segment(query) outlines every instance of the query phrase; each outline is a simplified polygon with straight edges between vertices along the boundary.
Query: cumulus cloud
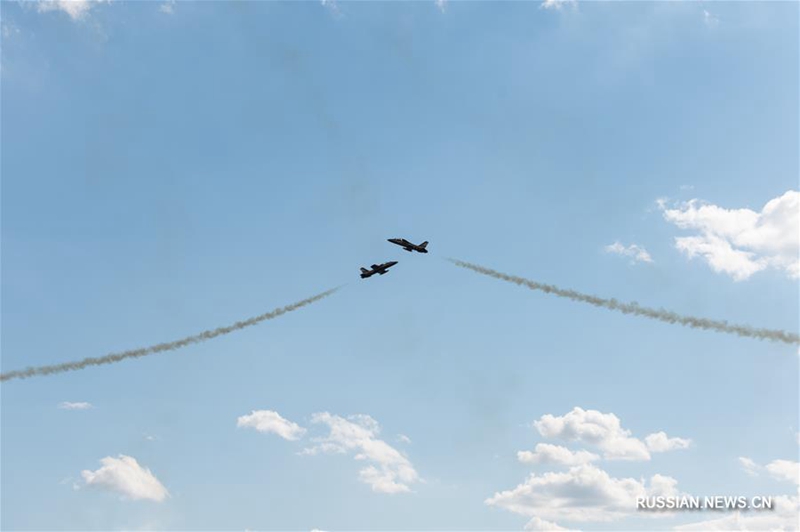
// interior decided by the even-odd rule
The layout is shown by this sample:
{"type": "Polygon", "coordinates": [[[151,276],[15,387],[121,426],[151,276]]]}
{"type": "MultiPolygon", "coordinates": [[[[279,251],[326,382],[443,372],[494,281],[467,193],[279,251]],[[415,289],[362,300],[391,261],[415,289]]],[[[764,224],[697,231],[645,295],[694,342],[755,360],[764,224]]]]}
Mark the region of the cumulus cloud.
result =
{"type": "Polygon", "coordinates": [[[41,13],[53,11],[60,11],[66,13],[73,20],[79,20],[85,18],[94,6],[108,0],[41,0],[36,3],[37,10],[41,13]]]}
{"type": "Polygon", "coordinates": [[[328,9],[331,14],[337,17],[341,16],[341,12],[336,0],[320,0],[322,6],[328,9]]]}
{"type": "Polygon", "coordinates": [[[169,496],[168,491],[149,469],[141,467],[135,458],[120,454],[118,458],[106,457],[100,460],[102,467],[95,471],[85,470],[81,473],[86,485],[112,491],[121,494],[123,499],[140,500],[149,500],[161,502],[169,496]]]}
{"type": "Polygon", "coordinates": [[[792,482],[796,484],[800,484],[800,463],[787,460],[774,460],[764,467],[772,477],[776,479],[792,482]]]}
{"type": "Polygon", "coordinates": [[[263,433],[273,433],[287,440],[291,441],[300,439],[307,431],[297,424],[282,417],[279,413],[269,410],[253,410],[251,414],[240,416],[237,420],[237,427],[252,428],[263,433]]]}
{"type": "MultiPolygon", "coordinates": [[[[616,478],[594,464],[602,457],[586,450],[574,450],[558,445],[538,443],[533,451],[521,451],[516,454],[519,461],[528,464],[554,464],[568,467],[567,471],[532,474],[522,483],[512,489],[496,493],[484,502],[530,518],[526,530],[565,530],[558,521],[581,522],[603,522],[614,521],[635,514],[637,497],[680,496],[675,478],[657,474],[648,479],[616,478]]],[[[682,438],[671,438],[663,431],[651,434],[641,440],[622,427],[619,418],[613,414],[576,407],[562,416],[545,414],[533,424],[541,436],[594,446],[602,451],[604,460],[650,460],[650,453],[663,452],[690,447],[692,441],[682,438]]],[[[667,517],[669,512],[657,512],[648,517],[667,517]]]]}
{"type": "Polygon", "coordinates": [[[159,5],[159,11],[168,15],[174,14],[176,2],[175,0],[169,0],[159,5]]]}
{"type": "Polygon", "coordinates": [[[12,23],[3,22],[0,25],[0,33],[3,39],[8,39],[20,34],[20,29],[12,23]]]}
{"type": "Polygon", "coordinates": [[[716,272],[728,275],[736,281],[746,280],[757,272],[770,268],[782,271],[793,280],[800,277],[800,192],[791,190],[771,200],[758,212],[748,209],[728,209],[694,199],[670,209],[663,200],[658,202],[665,219],[681,229],[693,231],[696,235],[676,237],[675,247],[689,258],[700,257],[716,272]]]}
{"type": "Polygon", "coordinates": [[[525,524],[524,530],[529,531],[569,531],[570,529],[562,527],[555,523],[548,521],[546,521],[538,517],[533,517],[525,524]]]}
{"type": "MultiPolygon", "coordinates": [[[[798,530],[798,515],[800,515],[800,495],[782,495],[773,497],[773,511],[765,512],[741,512],[737,511],[730,515],[720,518],[701,521],[676,527],[675,530],[688,532],[693,531],[735,531],[758,530],[798,530]]],[[[739,457],[738,461],[747,475],[756,476],[765,471],[776,480],[790,482],[800,486],[800,463],[787,460],[774,460],[765,466],[760,465],[748,457],[739,457]]]]}
{"type": "Polygon", "coordinates": [[[720,21],[718,17],[704,8],[703,13],[703,17],[704,23],[710,28],[717,27],[720,21]]]}
{"type": "Polygon", "coordinates": [[[84,410],[93,408],[92,404],[88,402],[61,402],[58,406],[59,409],[72,410],[84,410]]]}
{"type": "Polygon", "coordinates": [[[668,451],[689,448],[692,440],[675,437],[670,439],[665,432],[661,431],[661,432],[650,434],[645,439],[646,447],[652,452],[664,452],[668,451]]]}
{"type": "Polygon", "coordinates": [[[605,414],[595,410],[585,410],[579,407],[575,408],[563,416],[554,416],[548,413],[533,423],[541,435],[548,438],[556,438],[568,441],[576,441],[595,445],[604,451],[604,457],[608,459],[637,460],[648,460],[650,456],[644,443],[637,439],[632,437],[630,431],[622,428],[619,418],[612,413],[605,414]]]}
{"type": "Polygon", "coordinates": [[[533,424],[542,436],[594,445],[603,451],[603,457],[610,460],[650,460],[650,452],[660,452],[688,447],[691,441],[679,438],[670,438],[663,432],[652,434],[643,441],[631,435],[631,431],[622,428],[619,418],[612,413],[605,414],[595,410],[586,410],[577,407],[563,416],[544,415],[533,424]]]}
{"type": "Polygon", "coordinates": [[[542,475],[531,474],[526,481],[510,490],[499,492],[484,501],[487,505],[499,507],[534,519],[529,525],[553,524],[560,520],[580,522],[604,522],[617,520],[636,512],[636,498],[647,496],[678,496],[677,481],[673,478],[660,475],[653,475],[648,483],[631,478],[613,478],[605,471],[590,463],[570,468],[568,472],[549,472],[542,475]]]}
{"type": "Polygon", "coordinates": [[[416,471],[408,459],[396,449],[377,437],[380,432],[380,425],[368,415],[356,415],[345,418],[325,412],[312,414],[312,423],[326,425],[330,431],[327,436],[314,438],[315,445],[305,449],[300,453],[304,455],[329,454],[340,454],[353,453],[356,460],[365,461],[371,463],[359,471],[359,479],[372,487],[373,491],[384,493],[397,493],[410,491],[410,485],[420,480],[416,471]]]}
{"type": "Polygon", "coordinates": [[[753,476],[757,476],[760,469],[760,466],[751,459],[747,457],[739,457],[738,460],[743,469],[748,475],[753,476]]]}
{"type": "Polygon", "coordinates": [[[625,246],[618,241],[616,241],[612,244],[608,245],[604,248],[606,252],[631,258],[632,263],[640,262],[653,263],[653,261],[649,253],[644,248],[634,244],[630,244],[629,246],[625,246]]]}
{"type": "Polygon", "coordinates": [[[766,471],[772,478],[782,481],[788,481],[800,485],[800,463],[794,461],[778,459],[772,461],[763,467],[748,457],[739,457],[738,460],[744,471],[751,476],[758,476],[762,471],[766,471]]]}
{"type": "Polygon", "coordinates": [[[576,0],[544,0],[540,5],[540,9],[544,9],[561,10],[565,6],[569,6],[576,10],[577,4],[576,0]]]}
{"type": "Polygon", "coordinates": [[[568,466],[573,466],[585,464],[598,460],[600,457],[593,453],[584,450],[578,451],[572,451],[566,447],[543,443],[536,444],[535,451],[519,451],[517,454],[518,460],[523,463],[534,464],[556,464],[568,466]]]}

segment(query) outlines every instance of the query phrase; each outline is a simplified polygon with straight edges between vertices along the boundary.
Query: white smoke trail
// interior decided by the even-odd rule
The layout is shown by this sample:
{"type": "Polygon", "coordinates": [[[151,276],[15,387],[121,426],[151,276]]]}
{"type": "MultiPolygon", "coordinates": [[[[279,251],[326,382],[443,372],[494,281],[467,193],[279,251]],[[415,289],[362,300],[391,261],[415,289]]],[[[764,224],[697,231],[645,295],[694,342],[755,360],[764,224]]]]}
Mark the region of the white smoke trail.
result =
{"type": "Polygon", "coordinates": [[[681,315],[671,311],[642,307],[635,303],[622,303],[614,299],[606,299],[551,285],[540,283],[520,277],[506,274],[487,268],[456,259],[446,259],[457,266],[468,269],[487,276],[524,286],[532,290],[537,290],[561,297],[628,314],[636,315],[674,324],[726,333],[732,333],[740,336],[780,342],[791,344],[800,344],[800,335],[779,330],[756,328],[745,325],[730,324],[724,321],[681,315]]]}
{"type": "Polygon", "coordinates": [[[12,371],[0,374],[0,382],[6,381],[17,378],[21,379],[78,370],[88,367],[114,363],[130,358],[137,358],[165,351],[170,351],[201,342],[245,328],[255,325],[263,321],[272,319],[320,300],[336,292],[340,288],[338,287],[300,301],[258,316],[237,322],[231,325],[205,331],[176,341],[158,344],[153,346],[111,354],[100,357],[90,357],[79,361],[35,367],[12,371]]]}

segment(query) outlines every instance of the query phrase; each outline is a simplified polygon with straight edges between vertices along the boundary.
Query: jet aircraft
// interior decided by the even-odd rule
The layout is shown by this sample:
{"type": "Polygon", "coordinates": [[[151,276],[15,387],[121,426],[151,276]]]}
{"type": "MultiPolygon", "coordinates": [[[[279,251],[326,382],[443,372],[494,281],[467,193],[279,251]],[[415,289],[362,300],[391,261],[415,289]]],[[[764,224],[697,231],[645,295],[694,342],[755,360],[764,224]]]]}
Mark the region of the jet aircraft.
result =
{"type": "Polygon", "coordinates": [[[380,264],[371,264],[371,271],[364,268],[360,268],[361,272],[360,276],[362,279],[367,278],[375,274],[383,275],[388,272],[389,268],[397,264],[397,260],[384,263],[380,264]]]}
{"type": "Polygon", "coordinates": [[[416,251],[420,253],[428,253],[426,246],[428,245],[428,241],[425,241],[418,245],[414,244],[403,238],[391,238],[387,240],[394,244],[398,245],[402,247],[409,252],[416,251]]]}

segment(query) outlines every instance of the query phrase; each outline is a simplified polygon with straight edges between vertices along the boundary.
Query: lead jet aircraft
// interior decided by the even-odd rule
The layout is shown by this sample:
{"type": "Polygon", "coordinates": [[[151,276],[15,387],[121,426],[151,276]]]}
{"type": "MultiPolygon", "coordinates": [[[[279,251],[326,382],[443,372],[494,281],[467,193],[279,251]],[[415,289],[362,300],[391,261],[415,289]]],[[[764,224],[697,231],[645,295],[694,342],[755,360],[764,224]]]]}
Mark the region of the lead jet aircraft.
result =
{"type": "Polygon", "coordinates": [[[410,252],[415,251],[422,253],[428,253],[426,246],[428,245],[428,241],[424,241],[419,245],[414,244],[405,239],[401,238],[391,238],[387,240],[392,243],[403,247],[406,251],[410,252]]]}
{"type": "Polygon", "coordinates": [[[392,261],[381,264],[371,264],[371,271],[364,268],[360,268],[361,272],[360,276],[362,279],[367,278],[375,274],[383,275],[387,273],[388,269],[397,264],[397,261],[392,261]]]}

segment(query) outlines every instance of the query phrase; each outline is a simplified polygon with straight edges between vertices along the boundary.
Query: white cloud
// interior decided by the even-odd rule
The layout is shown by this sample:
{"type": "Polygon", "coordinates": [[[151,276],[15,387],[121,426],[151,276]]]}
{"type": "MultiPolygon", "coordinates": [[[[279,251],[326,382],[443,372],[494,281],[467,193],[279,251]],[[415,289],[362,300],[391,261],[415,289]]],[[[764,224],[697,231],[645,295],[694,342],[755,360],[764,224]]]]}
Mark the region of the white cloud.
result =
{"type": "Polygon", "coordinates": [[[399,434],[397,438],[400,442],[407,444],[411,444],[412,443],[411,439],[407,436],[403,434],[399,434]]]}
{"type": "Polygon", "coordinates": [[[762,467],[750,458],[744,457],[739,457],[738,460],[744,471],[751,476],[758,476],[760,472],[766,470],[775,480],[788,481],[800,485],[800,463],[794,461],[778,459],[773,461],[762,467]]]}
{"type": "Polygon", "coordinates": [[[775,479],[789,481],[800,485],[800,463],[787,460],[774,460],[764,467],[770,475],[775,479]]]}
{"type": "Polygon", "coordinates": [[[541,9],[549,9],[560,10],[563,6],[567,5],[572,6],[573,10],[577,9],[577,0],[543,0],[540,6],[541,9]]]}
{"type": "MultiPolygon", "coordinates": [[[[562,446],[538,443],[533,451],[521,451],[516,454],[520,462],[538,464],[556,464],[570,467],[567,472],[548,472],[540,475],[532,474],[524,482],[513,489],[496,493],[485,501],[486,505],[496,506],[531,518],[525,528],[529,530],[566,530],[556,521],[585,522],[602,522],[613,521],[636,514],[636,497],[653,496],[680,496],[675,478],[656,474],[647,483],[644,479],[614,478],[591,462],[600,461],[600,456],[585,450],[574,451],[562,446]]],[[[651,452],[663,452],[690,447],[692,441],[681,438],[671,438],[663,431],[651,434],[642,440],[632,436],[629,430],[622,428],[619,418],[613,414],[575,407],[563,416],[544,415],[533,425],[543,437],[561,439],[595,446],[603,451],[603,458],[611,460],[649,460],[651,452]]],[[[648,517],[669,517],[669,512],[656,512],[648,517]]]]}
{"type": "Polygon", "coordinates": [[[100,460],[102,467],[96,471],[84,470],[81,474],[87,486],[92,486],[105,489],[119,493],[125,498],[135,500],[149,500],[161,502],[169,496],[168,491],[152,473],[149,469],[141,467],[134,458],[120,454],[118,458],[106,457],[100,460]]]}
{"type": "Polygon", "coordinates": [[[326,437],[313,438],[317,445],[304,449],[301,454],[308,455],[346,453],[354,453],[354,459],[373,463],[360,470],[359,477],[361,481],[371,486],[374,491],[384,493],[395,493],[411,491],[409,485],[420,480],[410,461],[397,450],[384,441],[377,438],[380,428],[377,422],[368,415],[360,415],[350,416],[346,419],[326,412],[312,414],[312,423],[328,425],[329,433],[326,437]]]}
{"type": "Polygon", "coordinates": [[[743,469],[748,475],[753,476],[757,476],[760,469],[760,466],[751,459],[747,457],[739,457],[738,460],[743,469]]]}
{"type": "Polygon", "coordinates": [[[666,201],[658,202],[665,219],[682,229],[696,231],[697,235],[675,238],[675,246],[689,258],[702,257],[715,272],[727,274],[737,281],[745,280],[757,272],[770,268],[782,270],[792,279],[800,278],[800,192],[791,190],[767,202],[760,212],[747,209],[727,209],[711,204],[701,203],[695,199],[671,209],[666,208],[666,201]]]}
{"type": "Polygon", "coordinates": [[[40,13],[52,11],[61,11],[66,13],[74,20],[79,20],[84,18],[94,6],[108,0],[41,0],[36,3],[37,9],[40,13]]]}
{"type": "Polygon", "coordinates": [[[626,247],[618,241],[616,241],[612,244],[608,245],[604,248],[607,253],[611,253],[623,256],[630,257],[632,263],[640,262],[653,263],[653,261],[649,253],[644,248],[634,244],[632,244],[626,247]]]}
{"type": "Polygon", "coordinates": [[[297,424],[286,419],[281,416],[277,412],[269,410],[254,410],[251,414],[240,416],[237,420],[237,427],[243,427],[252,428],[263,433],[273,433],[287,440],[298,440],[305,434],[306,430],[297,424]]]}
{"type": "Polygon", "coordinates": [[[543,415],[534,425],[541,435],[547,438],[558,438],[568,441],[577,441],[595,445],[605,452],[605,457],[609,459],[650,460],[650,456],[644,443],[630,436],[631,432],[622,428],[619,418],[613,414],[604,414],[595,410],[585,410],[577,406],[563,416],[543,415]]]}
{"type": "Polygon", "coordinates": [[[664,452],[668,451],[689,448],[692,440],[675,437],[676,438],[669,438],[665,432],[661,431],[660,432],[651,434],[646,437],[645,440],[647,447],[651,452],[664,452]]]}
{"type": "Polygon", "coordinates": [[[435,0],[436,7],[443,13],[445,12],[447,4],[447,0],[435,0]]]}
{"type": "Polygon", "coordinates": [[[517,454],[518,460],[523,463],[538,464],[557,464],[571,466],[586,464],[599,459],[599,455],[583,450],[574,452],[566,447],[543,443],[536,444],[534,452],[528,451],[519,451],[517,454]]]}
{"type": "MultiPolygon", "coordinates": [[[[676,527],[675,530],[684,532],[697,531],[731,531],[760,530],[798,530],[798,515],[800,515],[800,495],[781,495],[773,497],[774,511],[754,512],[736,512],[730,515],[720,518],[702,521],[676,527]]],[[[789,481],[797,485],[800,480],[800,463],[786,460],[774,460],[763,467],[748,457],[739,457],[738,460],[745,472],[753,477],[765,470],[776,480],[789,481]]]]}
{"type": "Polygon", "coordinates": [[[3,39],[8,39],[20,34],[20,29],[12,23],[7,22],[3,22],[0,26],[0,31],[3,39]]]}
{"type": "Polygon", "coordinates": [[[341,12],[337,3],[336,0],[320,0],[322,6],[328,9],[330,13],[337,17],[341,15],[341,12]]]}
{"type": "Polygon", "coordinates": [[[678,496],[676,479],[655,474],[647,485],[644,481],[631,478],[613,478],[607,472],[589,464],[572,467],[566,472],[549,472],[539,476],[531,474],[526,481],[513,489],[497,493],[484,502],[489,505],[500,507],[515,513],[539,519],[533,523],[554,522],[561,520],[580,522],[615,521],[636,512],[636,498],[646,496],[678,496]]]}
{"type": "Polygon", "coordinates": [[[159,5],[159,11],[166,14],[174,14],[176,2],[175,0],[167,0],[167,1],[159,5]]]}
{"type": "Polygon", "coordinates": [[[88,402],[61,402],[58,406],[59,409],[72,410],[84,410],[93,408],[92,404],[88,402]]]}
{"type": "Polygon", "coordinates": [[[68,477],[63,479],[58,483],[61,485],[71,484],[72,491],[76,491],[80,490],[80,486],[72,477],[68,477]]]}
{"type": "Polygon", "coordinates": [[[718,17],[707,10],[703,9],[703,18],[704,22],[708,27],[712,28],[717,27],[720,21],[718,17]]]}
{"type": "Polygon", "coordinates": [[[724,531],[771,530],[798,530],[798,515],[800,515],[800,497],[794,496],[778,496],[773,498],[774,511],[744,512],[737,511],[730,515],[720,518],[707,520],[675,527],[677,531],[685,532],[696,531],[701,532],[724,531]]]}
{"type": "Polygon", "coordinates": [[[553,532],[562,531],[569,531],[570,529],[562,527],[552,522],[544,520],[538,517],[532,517],[525,526],[523,530],[530,531],[555,531],[553,532]]]}
{"type": "Polygon", "coordinates": [[[691,237],[680,237],[675,239],[676,248],[690,258],[697,256],[702,256],[715,272],[727,274],[736,281],[741,281],[766,268],[766,262],[758,259],[755,253],[749,252],[734,248],[728,241],[715,235],[706,235],[691,237]]]}
{"type": "Polygon", "coordinates": [[[595,445],[603,451],[605,459],[634,460],[649,460],[650,456],[645,444],[641,441],[630,436],[631,432],[622,428],[618,417],[611,413],[605,414],[595,410],[584,410],[580,407],[576,407],[564,416],[557,417],[547,413],[533,424],[542,436],[550,438],[558,438],[569,441],[578,441],[595,445]]]}
{"type": "Polygon", "coordinates": [[[669,438],[664,431],[648,435],[644,441],[632,436],[631,431],[622,428],[619,418],[612,413],[603,413],[596,410],[584,410],[578,406],[563,416],[543,415],[534,425],[541,435],[548,438],[557,438],[567,441],[580,442],[596,446],[603,451],[603,458],[610,460],[651,460],[650,452],[662,452],[690,447],[691,440],[680,438],[669,438]]]}

